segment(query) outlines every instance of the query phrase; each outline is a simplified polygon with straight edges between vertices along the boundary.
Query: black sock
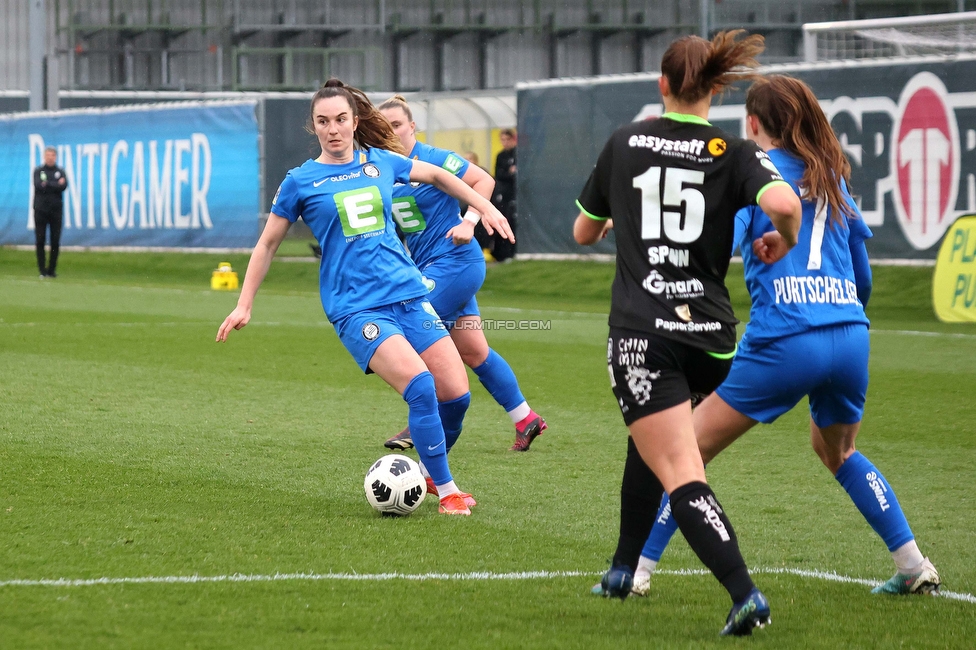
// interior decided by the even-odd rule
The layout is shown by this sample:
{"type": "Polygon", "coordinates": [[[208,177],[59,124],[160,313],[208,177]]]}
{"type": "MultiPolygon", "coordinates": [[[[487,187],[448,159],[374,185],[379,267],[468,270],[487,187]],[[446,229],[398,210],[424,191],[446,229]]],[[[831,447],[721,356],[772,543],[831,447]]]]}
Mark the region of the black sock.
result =
{"type": "Polygon", "coordinates": [[[672,515],[692,549],[728,591],[734,603],[741,602],[754,587],[739,549],[736,535],[728,518],[717,501],[712,490],[706,483],[695,481],[679,487],[670,495],[672,515]]]}
{"type": "Polygon", "coordinates": [[[642,459],[632,439],[628,436],[628,451],[623,476],[621,491],[620,530],[617,549],[613,559],[613,566],[628,565],[632,571],[636,570],[642,549],[648,537],[658,510],[663,492],[663,486],[642,459]]]}

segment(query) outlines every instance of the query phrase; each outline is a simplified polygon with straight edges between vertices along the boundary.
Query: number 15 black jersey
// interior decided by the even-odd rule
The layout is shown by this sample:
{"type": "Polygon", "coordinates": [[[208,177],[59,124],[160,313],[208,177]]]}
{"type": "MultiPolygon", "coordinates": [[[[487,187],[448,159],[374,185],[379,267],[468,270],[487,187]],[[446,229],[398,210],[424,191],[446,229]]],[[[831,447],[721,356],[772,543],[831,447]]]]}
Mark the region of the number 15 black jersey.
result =
{"type": "Polygon", "coordinates": [[[614,327],[655,334],[712,352],[727,353],[736,347],[735,319],[724,280],[728,269],[734,231],[734,215],[740,208],[753,204],[770,185],[784,180],[766,154],[755,143],[729,135],[697,116],[669,113],[658,119],[625,125],[611,135],[576,203],[592,219],[613,219],[617,250],[609,325],[614,327]]]}

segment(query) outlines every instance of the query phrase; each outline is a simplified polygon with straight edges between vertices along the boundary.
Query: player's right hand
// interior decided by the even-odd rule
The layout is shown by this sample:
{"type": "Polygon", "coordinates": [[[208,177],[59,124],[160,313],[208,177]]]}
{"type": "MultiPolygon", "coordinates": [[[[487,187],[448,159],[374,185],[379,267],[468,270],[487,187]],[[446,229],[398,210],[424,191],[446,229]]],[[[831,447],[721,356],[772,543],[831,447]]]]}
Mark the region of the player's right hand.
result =
{"type": "Polygon", "coordinates": [[[251,316],[249,309],[237,307],[223,322],[218,331],[216,338],[216,342],[225,342],[231,329],[239,330],[248,324],[251,316]]]}
{"type": "Polygon", "coordinates": [[[772,264],[782,259],[788,253],[791,248],[781,234],[776,231],[770,231],[765,233],[753,242],[753,251],[759,260],[766,264],[772,264]]]}

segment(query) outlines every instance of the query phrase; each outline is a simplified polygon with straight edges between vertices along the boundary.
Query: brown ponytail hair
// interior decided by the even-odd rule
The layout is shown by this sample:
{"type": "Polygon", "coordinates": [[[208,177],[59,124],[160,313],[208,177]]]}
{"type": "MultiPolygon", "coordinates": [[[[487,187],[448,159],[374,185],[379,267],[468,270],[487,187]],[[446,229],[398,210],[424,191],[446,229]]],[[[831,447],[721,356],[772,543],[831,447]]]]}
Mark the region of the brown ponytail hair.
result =
{"type": "Polygon", "coordinates": [[[316,103],[322,99],[339,96],[344,97],[347,101],[354,117],[358,117],[359,121],[356,131],[356,141],[364,148],[379,148],[406,155],[405,151],[388,120],[375,108],[366,95],[361,90],[345,84],[339,80],[332,77],[312,96],[309,121],[306,125],[306,130],[314,135],[312,119],[316,103]]]}
{"type": "Polygon", "coordinates": [[[667,78],[673,97],[684,103],[695,103],[708,96],[714,91],[725,91],[734,81],[756,78],[757,74],[751,70],[759,65],[756,57],[765,49],[763,36],[755,34],[747,36],[740,41],[735,39],[746,31],[743,29],[718,32],[710,42],[698,36],[687,36],[673,42],[662,57],[661,72],[667,78]]]}
{"type": "Polygon", "coordinates": [[[405,98],[402,95],[397,94],[384,101],[377,107],[377,110],[381,111],[393,108],[399,108],[403,111],[407,118],[408,122],[414,122],[412,112],[405,98]]]}
{"type": "Polygon", "coordinates": [[[841,223],[841,213],[853,219],[858,215],[846,201],[840,185],[842,179],[849,184],[851,167],[832,128],[811,89],[803,81],[783,75],[771,75],[758,79],[748,90],[746,98],[746,113],[757,117],[765,132],[784,149],[802,160],[807,167],[798,185],[810,201],[826,200],[831,210],[832,218],[841,223]]]}

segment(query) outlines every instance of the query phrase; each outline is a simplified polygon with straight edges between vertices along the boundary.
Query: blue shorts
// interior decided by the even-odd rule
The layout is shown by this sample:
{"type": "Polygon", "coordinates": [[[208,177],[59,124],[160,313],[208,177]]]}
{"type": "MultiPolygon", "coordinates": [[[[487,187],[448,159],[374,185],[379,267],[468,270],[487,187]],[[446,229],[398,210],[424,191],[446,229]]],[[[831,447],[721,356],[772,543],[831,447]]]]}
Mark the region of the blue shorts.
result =
{"type": "Polygon", "coordinates": [[[822,428],[835,424],[854,424],[862,420],[868,382],[869,335],[866,325],[858,323],[822,328],[758,344],[751,344],[746,335],[742,340],[727,378],[715,392],[734,409],[751,418],[768,424],[793,408],[804,396],[808,394],[811,415],[817,426],[822,428]]]}
{"type": "Polygon", "coordinates": [[[333,324],[341,341],[360,367],[367,374],[371,374],[369,363],[374,353],[381,343],[391,336],[397,334],[404,336],[409,343],[418,354],[422,353],[434,343],[448,334],[432,305],[425,297],[357,312],[343,318],[333,324]]]}
{"type": "Polygon", "coordinates": [[[463,316],[480,315],[475,296],[485,280],[486,268],[483,260],[458,262],[447,257],[432,261],[421,270],[424,277],[424,282],[430,292],[427,297],[443,320],[448,329],[453,327],[454,321],[463,316]]]}

